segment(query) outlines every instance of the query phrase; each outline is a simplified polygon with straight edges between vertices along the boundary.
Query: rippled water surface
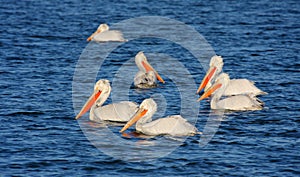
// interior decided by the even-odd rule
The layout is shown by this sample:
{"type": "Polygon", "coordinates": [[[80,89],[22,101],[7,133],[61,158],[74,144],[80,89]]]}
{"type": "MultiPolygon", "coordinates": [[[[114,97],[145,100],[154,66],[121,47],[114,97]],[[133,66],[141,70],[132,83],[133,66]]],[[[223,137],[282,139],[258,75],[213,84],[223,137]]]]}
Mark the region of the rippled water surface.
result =
{"type": "MultiPolygon", "coordinates": [[[[167,1],[150,2],[146,1],[115,2],[107,1],[78,1],[10,1],[1,3],[0,53],[1,58],[0,73],[1,105],[0,109],[1,121],[0,171],[1,175],[58,176],[107,176],[115,175],[134,176],[203,176],[295,176],[300,175],[300,142],[299,69],[300,27],[299,23],[300,13],[299,1],[269,2],[265,0],[240,3],[217,1],[210,2],[184,1],[171,2],[167,1]],[[80,57],[84,49],[88,50],[86,39],[101,23],[115,24],[125,20],[144,16],[153,16],[166,17],[189,25],[203,36],[213,48],[215,53],[222,56],[224,60],[224,71],[229,73],[232,78],[246,78],[256,82],[257,87],[269,93],[260,97],[266,107],[263,111],[225,113],[217,132],[207,144],[201,145],[205,139],[199,135],[185,139],[179,139],[170,137],[122,138],[119,133],[120,126],[114,125],[108,127],[88,121],[88,114],[79,121],[74,120],[75,114],[88,96],[83,93],[90,93],[96,79],[105,78],[112,80],[124,76],[119,68],[128,67],[128,77],[137,70],[132,59],[138,51],[143,50],[158,70],[169,68],[168,72],[162,72],[162,76],[166,79],[166,84],[154,89],[143,91],[128,86],[125,90],[112,88],[116,94],[124,94],[126,99],[140,103],[144,98],[152,97],[158,100],[164,110],[159,110],[156,117],[180,113],[181,103],[179,85],[186,82],[173,79],[168,73],[172,71],[174,75],[182,75],[187,80],[199,84],[203,76],[205,67],[196,62],[193,55],[183,47],[170,41],[156,38],[146,37],[132,40],[119,46],[108,55],[101,69],[88,71],[95,74],[95,78],[88,78],[82,75],[80,81],[87,84],[80,90],[73,89],[77,82],[76,75],[80,57]],[[179,61],[191,74],[187,76],[166,64],[172,60],[179,61]]],[[[206,100],[200,104],[192,101],[190,110],[196,110],[197,118],[196,126],[201,132],[209,122],[209,104],[206,100]]],[[[197,88],[188,84],[185,88],[193,87],[185,98],[197,97],[194,93],[197,88]]],[[[185,117],[195,123],[193,111],[186,111],[185,117]]],[[[147,30],[156,29],[154,20],[147,30]]],[[[103,49],[106,45],[94,43],[97,48],[103,49]]],[[[177,36],[180,41],[186,40],[181,36],[177,36]]],[[[97,56],[89,60],[98,61],[97,56]]],[[[111,103],[113,98],[109,98],[108,103],[111,103]]]]}

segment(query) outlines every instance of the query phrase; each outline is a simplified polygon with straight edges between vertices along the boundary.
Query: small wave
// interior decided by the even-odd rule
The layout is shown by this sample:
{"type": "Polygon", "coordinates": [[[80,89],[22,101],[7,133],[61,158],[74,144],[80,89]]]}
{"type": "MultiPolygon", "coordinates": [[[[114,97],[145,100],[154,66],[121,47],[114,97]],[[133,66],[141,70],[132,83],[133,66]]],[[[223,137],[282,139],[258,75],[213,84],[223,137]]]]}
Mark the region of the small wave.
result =
{"type": "Polygon", "coordinates": [[[5,115],[7,116],[11,116],[24,115],[28,115],[26,116],[30,115],[28,116],[33,115],[42,115],[45,113],[38,111],[25,111],[27,112],[21,111],[19,111],[17,112],[10,113],[5,115]]]}

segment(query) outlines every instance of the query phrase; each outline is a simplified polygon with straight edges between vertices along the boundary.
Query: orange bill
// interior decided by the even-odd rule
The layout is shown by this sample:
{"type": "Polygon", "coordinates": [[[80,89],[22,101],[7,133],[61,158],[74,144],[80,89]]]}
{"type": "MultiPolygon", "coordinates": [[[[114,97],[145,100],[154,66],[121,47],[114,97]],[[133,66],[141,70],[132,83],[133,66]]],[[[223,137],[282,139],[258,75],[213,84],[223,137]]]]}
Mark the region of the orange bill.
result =
{"type": "Polygon", "coordinates": [[[91,41],[93,36],[91,34],[91,36],[87,38],[88,43],[90,41],[91,41]]]}
{"type": "Polygon", "coordinates": [[[128,133],[122,133],[122,136],[126,138],[130,138],[137,137],[137,138],[141,136],[141,134],[136,132],[132,132],[128,133]]]}
{"type": "Polygon", "coordinates": [[[76,119],[78,119],[88,111],[93,105],[99,97],[101,93],[101,91],[96,91],[98,92],[94,92],[90,97],[82,108],[81,110],[75,118],[76,119]]]}
{"type": "Polygon", "coordinates": [[[215,84],[202,95],[197,101],[200,101],[208,97],[223,85],[219,83],[217,83],[215,84]]]}
{"type": "Polygon", "coordinates": [[[217,68],[215,67],[212,68],[211,67],[203,79],[197,91],[197,95],[202,89],[204,89],[208,82],[209,82],[216,71],[217,68]]]}
{"type": "Polygon", "coordinates": [[[98,31],[95,31],[92,35],[87,38],[87,41],[91,41],[95,35],[101,32],[101,30],[96,30],[98,31]]]}
{"type": "Polygon", "coordinates": [[[148,110],[144,109],[139,109],[137,113],[134,115],[132,119],[128,121],[126,125],[121,129],[120,133],[124,132],[126,130],[141,118],[146,114],[148,110]]]}
{"type": "Polygon", "coordinates": [[[150,64],[144,61],[142,61],[142,64],[146,71],[146,72],[153,71],[155,74],[157,78],[160,82],[165,83],[165,82],[162,78],[150,64]]]}

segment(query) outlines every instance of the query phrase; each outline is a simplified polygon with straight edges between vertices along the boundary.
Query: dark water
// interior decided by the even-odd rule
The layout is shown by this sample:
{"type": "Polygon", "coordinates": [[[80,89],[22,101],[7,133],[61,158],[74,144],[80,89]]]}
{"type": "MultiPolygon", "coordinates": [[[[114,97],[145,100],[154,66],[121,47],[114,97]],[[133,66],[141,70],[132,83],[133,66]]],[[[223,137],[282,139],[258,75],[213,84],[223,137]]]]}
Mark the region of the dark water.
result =
{"type": "MultiPolygon", "coordinates": [[[[300,139],[299,126],[300,122],[299,105],[300,35],[300,4],[296,1],[277,2],[259,1],[244,3],[216,1],[210,2],[170,2],[166,1],[152,2],[143,1],[103,2],[79,1],[55,1],[17,1],[1,2],[1,33],[0,46],[1,58],[0,73],[1,103],[0,111],[1,119],[0,174],[9,176],[13,175],[46,176],[54,175],[59,176],[81,176],[85,175],[106,176],[114,175],[149,176],[155,174],[163,176],[296,176],[300,174],[300,139]],[[146,162],[131,162],[107,155],[95,147],[84,134],[79,123],[73,119],[75,114],[72,97],[72,83],[78,59],[87,45],[85,39],[102,23],[112,24],[131,18],[150,15],[167,17],[190,25],[203,35],[217,53],[224,57],[224,71],[228,72],[232,78],[247,78],[255,81],[257,86],[270,94],[261,97],[267,106],[263,111],[249,112],[226,113],[223,121],[213,139],[205,147],[199,147],[199,137],[189,137],[168,155],[146,162]]],[[[175,57],[191,57],[184,49],[174,50],[178,45],[173,46],[164,41],[169,48],[157,48],[152,46],[160,41],[142,39],[133,41],[112,53],[110,58],[117,58],[106,65],[110,68],[98,74],[97,78],[106,77],[110,79],[115,68],[134,56],[137,51],[142,50],[164,51],[175,57]],[[131,46],[143,46],[135,48],[131,46]]],[[[202,102],[201,115],[195,126],[202,131],[206,121],[205,117],[208,113],[208,102],[202,102]]],[[[196,68],[191,73],[196,83],[200,82],[205,72],[196,68]]],[[[130,99],[139,102],[144,98],[129,88],[130,99]]],[[[165,114],[177,114],[176,107],[165,114]]],[[[94,82],[94,78],[85,78],[91,82],[94,82]]],[[[193,63],[183,63],[192,67],[193,63]]],[[[154,94],[148,92],[145,97],[154,94]]]]}

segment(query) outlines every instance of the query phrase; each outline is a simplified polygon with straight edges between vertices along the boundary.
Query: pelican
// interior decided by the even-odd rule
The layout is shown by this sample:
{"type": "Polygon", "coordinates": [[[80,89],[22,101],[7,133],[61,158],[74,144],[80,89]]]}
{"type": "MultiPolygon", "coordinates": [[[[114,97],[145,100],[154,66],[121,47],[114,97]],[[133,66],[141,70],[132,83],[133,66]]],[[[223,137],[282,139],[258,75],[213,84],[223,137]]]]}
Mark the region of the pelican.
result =
{"type": "Polygon", "coordinates": [[[215,83],[206,91],[204,93],[198,100],[199,101],[204,99],[208,97],[212,94],[214,94],[212,97],[210,104],[211,105],[211,109],[222,109],[236,111],[257,110],[261,110],[263,107],[263,102],[261,101],[253,95],[249,94],[231,96],[223,99],[221,99],[223,93],[230,82],[230,79],[227,73],[221,73],[217,78],[215,83]]]}
{"type": "MultiPolygon", "coordinates": [[[[237,95],[242,94],[250,94],[254,95],[254,96],[268,93],[264,92],[256,87],[253,82],[246,79],[231,79],[226,89],[223,94],[225,96],[237,95]]],[[[200,85],[197,91],[198,94],[205,87],[204,91],[205,91],[212,85],[212,81],[221,73],[223,65],[223,60],[221,56],[214,55],[211,59],[210,63],[210,67],[200,85]]]]}
{"type": "Polygon", "coordinates": [[[119,31],[115,30],[109,30],[109,26],[106,24],[100,24],[96,31],[89,37],[88,36],[87,41],[91,41],[101,42],[114,41],[119,42],[123,42],[127,41],[123,38],[123,34],[119,31]]]}
{"type": "Polygon", "coordinates": [[[183,136],[185,136],[197,134],[201,134],[201,132],[198,132],[197,128],[187,122],[187,120],[183,118],[179,115],[175,115],[169,116],[165,118],[161,118],[154,121],[152,121],[152,117],[156,111],[157,109],[157,105],[153,99],[152,98],[148,98],[143,101],[140,105],[138,110],[136,113],[127,123],[121,130],[121,133],[128,129],[131,126],[136,122],[136,128],[137,132],[144,133],[142,134],[154,136],[159,135],[183,136]]]}
{"type": "Polygon", "coordinates": [[[107,99],[111,91],[111,87],[109,81],[110,80],[102,79],[95,84],[93,93],[82,108],[80,112],[78,114],[75,119],[78,119],[83,115],[90,109],[90,120],[96,122],[107,121],[122,122],[126,122],[135,114],[138,109],[138,104],[134,103],[135,102],[124,101],[103,106],[102,107],[103,104],[107,99]]]}
{"type": "Polygon", "coordinates": [[[165,82],[153,67],[148,62],[146,57],[142,51],[140,51],[135,57],[135,62],[139,70],[135,76],[134,81],[134,83],[135,87],[140,88],[148,88],[155,87],[158,79],[161,83],[165,83],[165,82]]]}

